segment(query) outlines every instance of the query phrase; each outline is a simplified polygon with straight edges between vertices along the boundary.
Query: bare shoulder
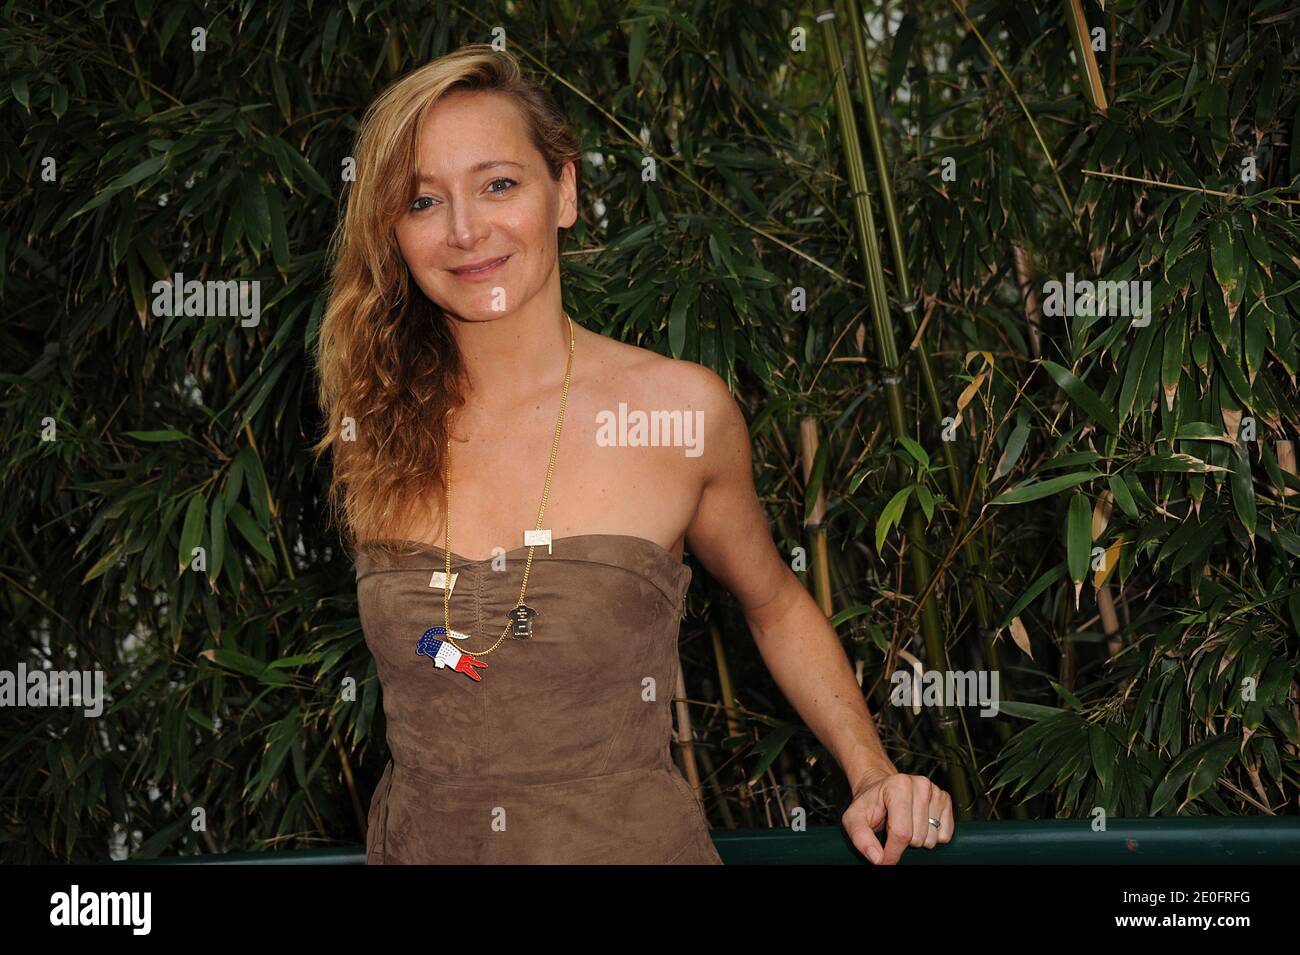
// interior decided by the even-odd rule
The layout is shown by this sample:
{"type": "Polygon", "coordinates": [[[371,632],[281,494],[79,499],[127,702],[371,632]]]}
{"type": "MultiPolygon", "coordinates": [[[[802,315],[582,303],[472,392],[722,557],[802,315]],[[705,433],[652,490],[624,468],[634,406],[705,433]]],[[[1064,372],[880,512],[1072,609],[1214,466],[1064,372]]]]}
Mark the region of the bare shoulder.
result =
{"type": "Polygon", "coordinates": [[[678,407],[695,412],[702,424],[709,453],[704,454],[705,471],[713,472],[719,467],[743,457],[748,447],[748,428],[740,408],[725,381],[709,367],[687,360],[666,358],[656,355],[658,366],[654,373],[646,375],[656,390],[671,407],[678,407]]]}
{"type": "Polygon", "coordinates": [[[701,458],[694,459],[703,470],[699,477],[707,479],[728,466],[747,467],[749,459],[748,427],[742,412],[724,379],[711,369],[696,362],[668,357],[647,349],[594,335],[602,341],[588,347],[598,371],[598,390],[602,406],[616,412],[620,403],[625,403],[628,411],[682,413],[697,421],[701,430],[704,449],[701,458]]]}
{"type": "Polygon", "coordinates": [[[645,348],[594,335],[599,342],[593,350],[598,361],[602,379],[610,397],[636,404],[645,409],[695,411],[705,411],[706,426],[734,425],[738,419],[744,425],[740,411],[725,381],[710,368],[689,360],[671,358],[645,348]]]}

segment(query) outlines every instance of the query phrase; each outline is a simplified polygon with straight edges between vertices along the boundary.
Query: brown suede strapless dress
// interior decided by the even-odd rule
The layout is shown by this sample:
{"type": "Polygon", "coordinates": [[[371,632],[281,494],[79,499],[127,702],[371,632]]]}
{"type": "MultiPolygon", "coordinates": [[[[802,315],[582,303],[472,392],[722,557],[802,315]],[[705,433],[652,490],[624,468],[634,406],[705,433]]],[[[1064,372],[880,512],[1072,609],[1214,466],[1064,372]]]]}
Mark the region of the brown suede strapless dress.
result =
{"type": "MultiPolygon", "coordinates": [[[[481,682],[415,651],[423,633],[443,623],[443,591],[429,585],[432,574],[445,568],[445,553],[437,546],[423,546],[419,553],[390,559],[356,556],[359,617],[380,678],[390,756],[369,808],[366,864],[560,863],[565,864],[720,864],[699,799],[671,760],[671,706],[679,665],[677,641],[691,569],[654,541],[625,535],[587,534],[560,538],[535,550],[525,602],[537,611],[530,639],[507,638],[482,659],[481,682]]],[[[493,570],[492,561],[452,556],[451,626],[473,638],[456,641],[477,651],[489,647],[498,638],[519,595],[527,547],[505,554],[505,571],[493,570]]]]}

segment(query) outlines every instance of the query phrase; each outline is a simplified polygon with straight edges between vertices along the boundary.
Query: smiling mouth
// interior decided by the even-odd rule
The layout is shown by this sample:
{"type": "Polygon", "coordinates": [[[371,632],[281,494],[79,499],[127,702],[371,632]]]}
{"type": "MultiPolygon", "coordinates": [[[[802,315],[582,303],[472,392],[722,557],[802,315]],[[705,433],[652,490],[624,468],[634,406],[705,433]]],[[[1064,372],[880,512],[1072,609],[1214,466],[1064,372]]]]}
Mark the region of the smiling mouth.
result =
{"type": "Polygon", "coordinates": [[[510,256],[504,256],[491,261],[479,267],[452,269],[453,274],[462,275],[471,275],[492,270],[505,262],[510,256]]]}

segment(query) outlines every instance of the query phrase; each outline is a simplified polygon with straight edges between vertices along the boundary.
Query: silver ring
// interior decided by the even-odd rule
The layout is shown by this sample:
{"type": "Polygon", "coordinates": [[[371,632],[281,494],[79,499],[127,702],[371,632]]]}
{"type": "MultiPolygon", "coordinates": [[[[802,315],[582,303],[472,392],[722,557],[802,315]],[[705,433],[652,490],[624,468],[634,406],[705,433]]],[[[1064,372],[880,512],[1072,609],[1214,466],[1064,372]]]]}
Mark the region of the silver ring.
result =
{"type": "Polygon", "coordinates": [[[941,823],[937,820],[932,817],[928,817],[929,824],[937,829],[941,828],[941,823]]]}

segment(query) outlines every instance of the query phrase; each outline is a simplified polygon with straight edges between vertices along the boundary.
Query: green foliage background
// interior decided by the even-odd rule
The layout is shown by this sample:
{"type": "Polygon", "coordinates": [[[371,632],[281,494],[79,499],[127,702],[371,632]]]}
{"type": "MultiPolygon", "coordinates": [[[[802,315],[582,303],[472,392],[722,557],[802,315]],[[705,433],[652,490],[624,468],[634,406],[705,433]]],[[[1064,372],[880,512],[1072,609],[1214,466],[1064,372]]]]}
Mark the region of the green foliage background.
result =
{"type": "MultiPolygon", "coordinates": [[[[916,3],[866,7],[871,69],[926,341],[949,417],[976,376],[952,449],[973,491],[956,500],[940,453],[943,425],[921,399],[914,351],[906,349],[897,384],[876,354],[818,10],[770,2],[588,3],[77,2],[53,5],[14,1],[0,18],[0,132],[4,491],[0,497],[1,667],[103,668],[113,703],[99,720],[67,708],[0,708],[0,858],[10,862],[281,848],[361,841],[365,806],[385,758],[379,689],[357,620],[352,567],[323,518],[323,478],[307,450],[319,427],[308,351],[322,311],[324,249],[337,217],[342,168],[364,104],[398,74],[503,27],[511,51],[555,91],[583,138],[584,211],[563,264],[567,306],[589,328],[713,367],[731,383],[752,425],[757,481],[783,554],[809,543],[803,520],[824,493],[835,616],[895,760],[904,771],[974,781],[973,816],[1296,812],[1300,528],[1279,441],[1294,441],[1300,273],[1295,208],[1300,112],[1295,10],[1285,1],[1084,4],[1091,25],[1107,29],[1105,114],[1084,97],[1063,4],[986,1],[916,3]],[[992,720],[961,710],[961,747],[941,743],[935,713],[888,705],[898,648],[924,657],[902,515],[920,507],[950,667],[987,668],[996,649],[1004,707],[992,720]],[[1043,318],[1035,357],[1013,262],[1024,248],[1037,286],[1065,275],[1151,279],[1157,308],[1147,328],[1103,317],[1043,318]],[[262,322],[150,315],[151,285],[171,275],[262,281],[262,322]],[[1098,617],[1088,553],[1124,541],[1106,588],[1120,605],[1122,632],[1103,635],[1098,617]],[[890,440],[882,394],[896,386],[907,403],[909,442],[890,440]],[[799,423],[817,421],[823,448],[807,481],[799,462],[799,423]],[[979,624],[975,586],[991,600],[992,628],[979,624]],[[207,549],[207,572],[184,569],[195,544],[207,549]],[[1024,625],[1032,658],[1008,637],[1013,617],[1024,625]],[[1235,440],[1238,415],[1253,421],[1258,441],[1235,440]],[[206,28],[206,53],[191,50],[193,28],[206,28]],[[642,181],[643,157],[657,159],[657,180],[642,181]],[[1111,508],[1095,541],[1091,515],[1111,508]]],[[[690,699],[719,703],[712,632],[719,633],[742,712],[734,734],[716,706],[692,706],[697,748],[708,757],[707,806],[713,824],[782,825],[775,782],[818,823],[837,824],[846,791],[837,770],[770,681],[731,598],[698,573],[681,644],[690,699]]],[[[889,269],[894,333],[907,343],[894,276],[889,269]]]]}

